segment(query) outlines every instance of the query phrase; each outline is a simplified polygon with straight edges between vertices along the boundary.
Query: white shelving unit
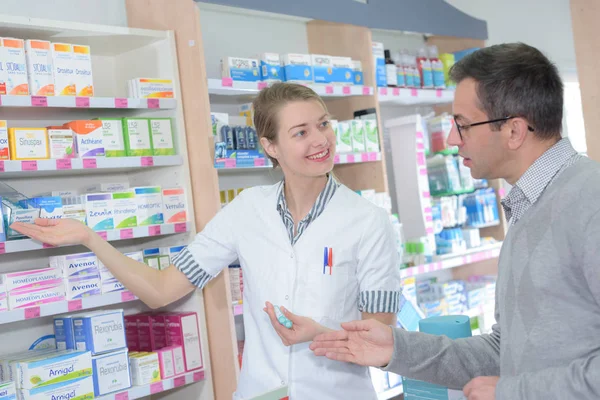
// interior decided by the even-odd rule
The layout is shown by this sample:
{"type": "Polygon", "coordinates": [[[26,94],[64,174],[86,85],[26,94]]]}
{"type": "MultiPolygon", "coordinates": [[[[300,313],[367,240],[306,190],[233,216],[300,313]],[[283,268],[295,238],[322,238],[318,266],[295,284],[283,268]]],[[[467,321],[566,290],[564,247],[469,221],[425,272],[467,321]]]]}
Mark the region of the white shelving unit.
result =
{"type": "Polygon", "coordinates": [[[381,87],[377,89],[379,101],[382,105],[418,106],[419,105],[434,105],[447,104],[452,102],[454,97],[454,90],[446,89],[427,89],[405,88],[394,88],[392,87],[386,88],[381,87]]]}
{"type": "MultiPolygon", "coordinates": [[[[93,77],[96,97],[86,98],[72,97],[0,96],[0,119],[6,119],[9,127],[46,127],[80,119],[134,117],[168,117],[173,119],[174,139],[178,156],[170,156],[74,159],[69,161],[43,160],[35,162],[0,161],[0,179],[26,195],[33,196],[53,190],[84,189],[91,184],[127,182],[132,186],[182,187],[186,189],[188,208],[188,221],[194,221],[194,212],[178,72],[177,55],[173,32],[168,32],[0,15],[0,36],[55,41],[91,46],[93,77]],[[175,99],[127,99],[127,80],[136,77],[161,77],[174,79],[175,99]]],[[[121,308],[128,314],[149,310],[129,292],[116,292],[74,301],[62,301],[31,308],[0,312],[0,354],[37,347],[53,346],[52,315],[78,310],[108,309],[121,308]]],[[[166,308],[163,311],[193,311],[198,313],[202,348],[205,367],[203,371],[193,372],[152,385],[132,388],[125,392],[102,397],[106,399],[138,399],[160,392],[160,398],[209,400],[214,398],[202,291],[196,291],[166,308]]],[[[121,252],[130,252],[152,247],[185,245],[191,241],[195,232],[194,222],[167,224],[108,231],[102,234],[121,252]]],[[[86,251],[82,246],[52,248],[31,240],[6,241],[0,249],[0,273],[40,268],[48,265],[48,256],[86,251]]]]}

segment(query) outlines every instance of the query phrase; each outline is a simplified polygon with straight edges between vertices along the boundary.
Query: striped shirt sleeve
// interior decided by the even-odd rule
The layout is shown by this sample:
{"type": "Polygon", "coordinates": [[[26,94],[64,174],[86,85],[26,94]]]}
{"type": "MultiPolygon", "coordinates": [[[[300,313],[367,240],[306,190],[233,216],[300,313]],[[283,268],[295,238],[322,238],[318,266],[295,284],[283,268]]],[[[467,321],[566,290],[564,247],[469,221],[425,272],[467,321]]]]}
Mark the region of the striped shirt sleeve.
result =
{"type": "Polygon", "coordinates": [[[382,209],[378,209],[372,214],[371,220],[362,236],[358,252],[358,275],[360,291],[358,302],[359,311],[369,313],[398,313],[400,307],[401,283],[398,254],[394,232],[388,214],[382,209]]]}
{"type": "Polygon", "coordinates": [[[244,204],[244,193],[241,193],[236,199],[222,209],[212,218],[201,232],[197,234],[189,245],[173,258],[172,264],[188,278],[191,283],[201,289],[211,280],[238,258],[237,245],[238,236],[236,232],[240,224],[234,221],[239,220],[244,204]]]}

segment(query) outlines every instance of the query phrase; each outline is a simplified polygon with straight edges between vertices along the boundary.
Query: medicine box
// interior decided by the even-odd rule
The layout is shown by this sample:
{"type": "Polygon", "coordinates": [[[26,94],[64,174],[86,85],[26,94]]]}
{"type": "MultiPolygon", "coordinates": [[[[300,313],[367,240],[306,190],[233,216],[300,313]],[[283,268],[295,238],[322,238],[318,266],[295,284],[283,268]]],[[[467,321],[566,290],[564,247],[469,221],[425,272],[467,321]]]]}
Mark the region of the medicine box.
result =
{"type": "Polygon", "coordinates": [[[8,77],[6,61],[4,58],[4,54],[5,50],[2,46],[2,41],[0,38],[0,55],[2,55],[2,57],[0,57],[0,95],[7,95],[6,88],[8,77]]]}
{"type": "Polygon", "coordinates": [[[29,206],[33,208],[38,208],[40,211],[40,218],[55,219],[59,219],[63,217],[62,202],[62,198],[58,196],[51,196],[47,197],[36,197],[29,200],[29,206]]]}
{"type": "Polygon", "coordinates": [[[6,289],[7,293],[33,289],[40,289],[54,286],[62,281],[62,273],[60,269],[54,268],[44,268],[42,269],[6,273],[2,275],[2,281],[6,289]]]}
{"type": "Polygon", "coordinates": [[[101,281],[98,273],[92,275],[73,276],[65,279],[66,292],[65,294],[67,300],[81,299],[82,298],[101,294],[101,281]]]}
{"type": "Polygon", "coordinates": [[[171,346],[164,348],[167,350],[171,350],[173,353],[175,375],[177,375],[181,374],[185,372],[185,363],[182,346],[171,346]]]}
{"type": "Polygon", "coordinates": [[[147,118],[123,118],[123,130],[125,143],[128,156],[152,156],[153,154],[152,136],[150,132],[150,126],[147,118]]]}
{"type": "Polygon", "coordinates": [[[45,349],[22,351],[0,355],[0,382],[12,381],[13,373],[10,368],[12,364],[16,361],[20,360],[24,360],[38,355],[50,353],[56,353],[57,349],[47,348],[45,349]]]}
{"type": "Polygon", "coordinates": [[[157,353],[152,352],[148,353],[141,353],[131,354],[129,359],[133,385],[138,386],[148,385],[161,380],[160,367],[157,353]]]}
{"type": "Polygon", "coordinates": [[[167,341],[168,345],[179,345],[183,347],[185,365],[187,371],[203,368],[203,364],[197,314],[195,313],[176,313],[176,314],[166,314],[167,336],[167,341]]]}
{"type": "Polygon", "coordinates": [[[10,38],[2,38],[3,57],[7,73],[6,90],[6,95],[29,95],[29,87],[24,42],[22,39],[10,38]]]}
{"type": "Polygon", "coordinates": [[[159,367],[162,379],[166,379],[171,377],[175,375],[175,368],[173,354],[173,350],[169,348],[162,348],[156,351],[159,361],[159,367]]]}
{"type": "Polygon", "coordinates": [[[161,253],[159,248],[153,248],[149,249],[145,249],[143,252],[144,256],[144,263],[153,268],[159,270],[165,269],[170,266],[170,257],[161,253]]]}
{"type": "Polygon", "coordinates": [[[77,349],[91,351],[92,355],[100,354],[126,348],[125,327],[123,317],[123,310],[107,310],[76,317],[73,321],[75,338],[77,349]]]}
{"type": "Polygon", "coordinates": [[[384,46],[383,43],[377,42],[372,42],[372,53],[375,65],[376,83],[377,87],[387,87],[387,80],[385,62],[384,46]]]}
{"type": "Polygon", "coordinates": [[[112,193],[113,219],[115,229],[129,228],[137,226],[137,207],[138,207],[136,199],[135,191],[131,190],[112,193]]]}
{"type": "Polygon", "coordinates": [[[72,316],[68,315],[62,316],[55,316],[53,320],[54,334],[55,335],[56,347],[59,350],[71,350],[76,348],[75,341],[74,331],[73,327],[72,316]]]}
{"type": "Polygon", "coordinates": [[[284,80],[283,72],[283,68],[281,66],[281,60],[279,54],[275,53],[262,53],[258,58],[260,62],[260,72],[261,80],[268,82],[279,82],[284,80]]]}
{"type": "Polygon", "coordinates": [[[185,190],[184,188],[171,188],[169,189],[162,189],[162,197],[164,208],[163,212],[165,223],[174,223],[185,222],[188,220],[187,211],[187,200],[185,190]]]}
{"type": "Polygon", "coordinates": [[[50,158],[50,152],[46,128],[8,128],[10,155],[10,160],[40,160],[50,158]]]}
{"type": "Polygon", "coordinates": [[[340,84],[349,85],[354,85],[354,75],[352,59],[349,57],[331,57],[332,67],[333,72],[332,77],[332,82],[340,84]]]}
{"type": "MultiPolygon", "coordinates": [[[[7,120],[0,120],[0,160],[10,160],[10,151],[8,135],[7,120]]],[[[0,63],[1,65],[1,60],[0,63]]]]}
{"type": "Polygon", "coordinates": [[[352,142],[353,152],[366,152],[366,144],[364,124],[364,120],[350,120],[351,129],[352,135],[352,142]]]}
{"type": "Polygon", "coordinates": [[[123,120],[120,118],[109,119],[111,118],[104,118],[100,119],[102,124],[103,142],[106,157],[123,157],[127,156],[127,152],[123,132],[123,120]]]}
{"type": "Polygon", "coordinates": [[[96,231],[113,230],[114,226],[112,199],[112,194],[108,193],[97,193],[93,194],[85,194],[85,204],[87,224],[90,228],[96,231]]]}
{"type": "Polygon", "coordinates": [[[129,86],[130,97],[139,98],[174,98],[174,87],[172,79],[156,78],[135,78],[129,81],[129,86]]]}
{"type": "Polygon", "coordinates": [[[96,120],[76,120],[65,124],[65,127],[70,128],[73,132],[75,136],[76,151],[79,157],[98,157],[105,156],[102,121],[96,120]]]}
{"type": "Polygon", "coordinates": [[[10,381],[8,382],[0,382],[0,400],[15,400],[16,398],[16,388],[14,382],[10,381]]]}
{"type": "Polygon", "coordinates": [[[17,372],[16,383],[19,388],[31,390],[38,387],[50,385],[92,375],[92,368],[91,355],[89,351],[69,351],[43,355],[26,360],[17,362],[17,372]]]}
{"type": "Polygon", "coordinates": [[[49,287],[16,291],[8,293],[8,306],[10,310],[22,308],[32,307],[65,300],[65,287],[61,278],[61,282],[49,287]]]}
{"type": "Polygon", "coordinates": [[[353,141],[351,125],[350,121],[339,121],[337,124],[336,137],[336,141],[337,145],[336,148],[336,152],[341,154],[345,153],[349,153],[353,152],[353,141]]]}
{"type": "Polygon", "coordinates": [[[359,61],[353,61],[353,74],[354,84],[357,85],[364,85],[364,75],[362,67],[362,63],[359,61]]]}
{"type": "Polygon", "coordinates": [[[18,399],[37,400],[88,399],[94,398],[94,393],[93,376],[88,376],[82,378],[58,383],[29,390],[25,389],[18,389],[18,399]]]}
{"type": "Polygon", "coordinates": [[[128,347],[129,351],[139,351],[139,338],[137,324],[137,315],[128,315],[124,317],[126,332],[126,340],[128,347]]]}
{"type": "Polygon", "coordinates": [[[77,157],[76,149],[73,132],[69,129],[62,129],[49,128],[47,129],[50,151],[50,157],[54,159],[73,158],[77,157]]]}
{"type": "Polygon", "coordinates": [[[235,81],[245,81],[254,82],[260,80],[260,76],[258,60],[254,59],[237,57],[226,57],[221,60],[222,78],[230,78],[235,81]]]}
{"type": "Polygon", "coordinates": [[[81,253],[66,255],[49,257],[49,264],[51,268],[56,268],[62,271],[63,276],[66,277],[97,274],[99,265],[98,260],[95,254],[91,252],[81,253]]]}
{"type": "Polygon", "coordinates": [[[61,43],[52,43],[51,48],[53,68],[54,88],[56,96],[76,96],[75,76],[74,57],[71,44],[61,43]]]}
{"type": "Polygon", "coordinates": [[[162,193],[161,187],[155,186],[153,187],[138,187],[134,188],[138,209],[137,220],[138,226],[145,226],[159,224],[164,224],[162,193]]]}
{"type": "Polygon", "coordinates": [[[150,314],[151,328],[151,333],[153,337],[153,341],[155,349],[159,349],[167,347],[167,339],[166,318],[166,314],[150,314]]]}
{"type": "Polygon", "coordinates": [[[115,279],[111,280],[101,280],[102,284],[102,294],[105,294],[113,292],[123,291],[126,289],[122,283],[115,279]]]}
{"type": "Polygon", "coordinates": [[[85,189],[85,193],[106,192],[116,192],[127,191],[130,187],[128,182],[118,182],[114,183],[102,183],[90,186],[85,189]]]}
{"type": "Polygon", "coordinates": [[[122,350],[113,352],[106,354],[94,356],[92,358],[94,389],[94,396],[99,397],[114,392],[128,389],[132,385],[130,370],[128,352],[127,348],[122,350]]]}
{"type": "Polygon", "coordinates": [[[49,41],[37,40],[25,40],[25,49],[29,90],[31,95],[44,96],[54,96],[55,92],[54,83],[51,44],[49,41]]]}
{"type": "Polygon", "coordinates": [[[380,150],[379,133],[377,124],[377,120],[365,119],[367,120],[363,120],[364,127],[365,133],[365,144],[367,152],[379,152],[380,150]]]}
{"type": "Polygon", "coordinates": [[[315,83],[329,83],[333,81],[333,72],[332,57],[327,55],[311,54],[311,61],[313,69],[313,79],[315,83]]]}
{"type": "Polygon", "coordinates": [[[72,45],[73,53],[75,76],[75,85],[77,96],[89,97],[94,96],[93,76],[90,46],[84,45],[72,45]]]}
{"type": "Polygon", "coordinates": [[[311,56],[307,54],[295,54],[285,54],[283,57],[284,72],[286,81],[304,83],[313,81],[312,62],[311,56]]]}
{"type": "Polygon", "coordinates": [[[168,155],[174,155],[176,154],[172,124],[172,118],[150,118],[149,121],[152,139],[153,155],[157,156],[168,155]]]}

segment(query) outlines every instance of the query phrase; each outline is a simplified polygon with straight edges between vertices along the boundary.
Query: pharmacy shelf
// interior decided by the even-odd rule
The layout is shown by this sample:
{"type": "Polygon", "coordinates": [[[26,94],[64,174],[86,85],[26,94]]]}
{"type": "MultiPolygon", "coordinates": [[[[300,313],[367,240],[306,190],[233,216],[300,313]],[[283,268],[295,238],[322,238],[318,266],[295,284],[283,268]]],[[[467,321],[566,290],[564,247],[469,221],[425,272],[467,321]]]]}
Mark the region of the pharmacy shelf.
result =
{"type": "Polygon", "coordinates": [[[201,370],[200,371],[190,372],[171,378],[165,379],[148,385],[140,386],[133,386],[127,390],[103,396],[97,397],[97,399],[106,400],[130,400],[142,398],[175,389],[179,387],[191,384],[199,381],[203,381],[205,377],[205,371],[201,370]]]}
{"type": "Polygon", "coordinates": [[[85,297],[81,299],[55,302],[32,307],[24,308],[8,311],[0,312],[0,324],[6,324],[26,320],[50,316],[82,310],[91,309],[138,300],[130,291],[120,291],[101,295],[85,297]]]}
{"type": "Polygon", "coordinates": [[[401,395],[403,392],[403,386],[401,383],[400,385],[377,394],[378,398],[378,400],[388,400],[401,395]]]}
{"type": "Polygon", "coordinates": [[[0,178],[17,178],[47,175],[76,174],[86,174],[104,172],[107,170],[113,170],[116,172],[120,170],[126,170],[130,172],[132,168],[141,168],[171,166],[179,166],[183,165],[183,158],[178,155],[173,156],[120,157],[105,157],[61,159],[34,160],[22,161],[8,160],[0,161],[0,178]]]}
{"type": "MultiPolygon", "coordinates": [[[[250,96],[257,95],[259,91],[268,86],[268,82],[246,82],[234,81],[227,78],[221,79],[208,79],[208,88],[209,94],[215,95],[232,96],[250,96]]],[[[360,85],[316,84],[308,84],[303,84],[312,89],[322,97],[338,97],[361,96],[369,96],[374,94],[374,88],[367,86],[360,85]]]]}
{"type": "Polygon", "coordinates": [[[377,88],[379,102],[384,104],[403,105],[434,105],[451,103],[454,98],[454,90],[442,89],[426,89],[404,88],[388,88],[377,88]]]}
{"type": "MultiPolygon", "coordinates": [[[[192,222],[185,222],[181,223],[154,225],[130,228],[96,232],[103,238],[108,241],[113,241],[151,237],[189,232],[193,230],[192,222]]],[[[7,241],[0,244],[0,254],[33,251],[45,249],[54,247],[29,239],[7,241]]]]}
{"type": "MultiPolygon", "coordinates": [[[[358,153],[336,154],[334,158],[334,164],[337,165],[361,163],[381,161],[382,157],[380,152],[356,152],[358,153]]],[[[235,159],[228,159],[226,163],[222,166],[215,166],[218,172],[222,172],[226,173],[228,172],[245,171],[262,170],[260,169],[268,170],[273,170],[272,164],[266,165],[243,167],[238,167],[235,162],[235,159]]]]}
{"type": "Polygon", "coordinates": [[[431,263],[416,266],[404,269],[401,270],[401,278],[405,278],[451,268],[492,259],[499,257],[501,247],[503,243],[494,243],[496,244],[487,245],[475,248],[460,254],[452,254],[438,257],[438,260],[431,263]]]}
{"type": "Polygon", "coordinates": [[[0,98],[0,106],[5,107],[66,108],[86,108],[109,109],[176,109],[177,100],[170,98],[163,99],[151,98],[126,98],[104,97],[86,97],[64,96],[26,96],[2,95],[0,98]]]}

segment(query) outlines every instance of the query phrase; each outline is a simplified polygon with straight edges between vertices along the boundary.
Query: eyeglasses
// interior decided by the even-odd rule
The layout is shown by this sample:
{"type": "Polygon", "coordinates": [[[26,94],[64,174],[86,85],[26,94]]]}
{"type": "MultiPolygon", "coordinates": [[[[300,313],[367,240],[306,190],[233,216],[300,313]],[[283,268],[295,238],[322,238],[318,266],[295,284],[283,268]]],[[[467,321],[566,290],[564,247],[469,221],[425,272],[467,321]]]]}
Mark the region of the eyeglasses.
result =
{"type": "MultiPolygon", "coordinates": [[[[463,138],[462,133],[463,129],[465,131],[469,128],[481,125],[500,122],[504,122],[509,120],[510,119],[516,118],[519,116],[510,116],[502,118],[479,122],[466,125],[461,125],[456,121],[456,117],[454,117],[454,121],[458,131],[461,141],[463,138]]],[[[534,132],[534,128],[528,125],[528,129],[530,132],[534,132]]]]}

